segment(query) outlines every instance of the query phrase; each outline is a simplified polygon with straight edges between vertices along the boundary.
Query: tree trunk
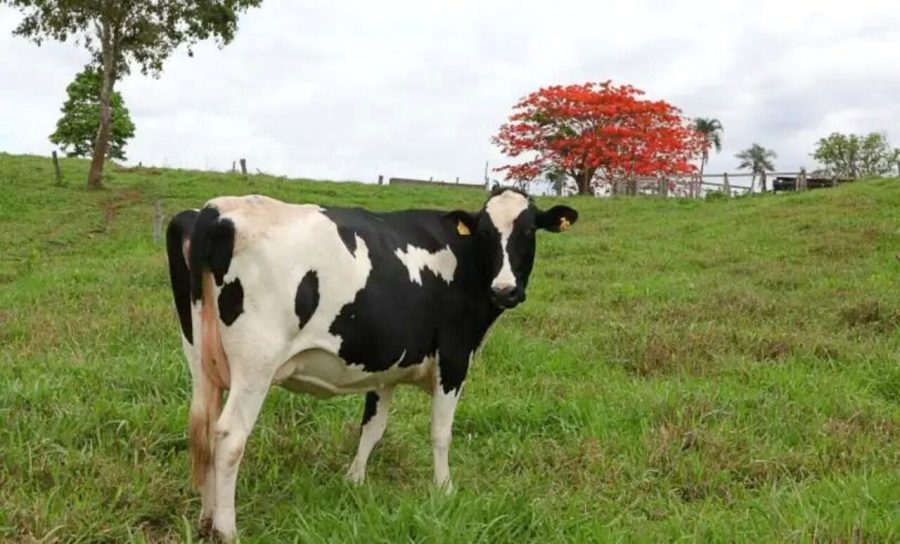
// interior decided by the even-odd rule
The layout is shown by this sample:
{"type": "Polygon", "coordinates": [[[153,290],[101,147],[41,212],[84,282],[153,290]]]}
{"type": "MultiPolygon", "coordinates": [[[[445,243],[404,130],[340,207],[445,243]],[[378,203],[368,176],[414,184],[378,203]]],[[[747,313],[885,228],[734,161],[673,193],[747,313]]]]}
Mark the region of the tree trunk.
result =
{"type": "Polygon", "coordinates": [[[767,183],[766,172],[764,171],[760,173],[761,179],[761,185],[762,193],[766,193],[767,191],[767,183]]]}
{"type": "Polygon", "coordinates": [[[111,109],[110,104],[115,82],[115,60],[112,46],[104,44],[102,84],[100,98],[101,105],[100,122],[94,148],[87,184],[87,189],[102,189],[102,176],[105,157],[108,149],[111,125],[111,109]]]}
{"type": "Polygon", "coordinates": [[[591,184],[595,171],[592,169],[582,170],[576,171],[576,176],[574,176],[576,183],[579,195],[593,195],[591,184]]]}

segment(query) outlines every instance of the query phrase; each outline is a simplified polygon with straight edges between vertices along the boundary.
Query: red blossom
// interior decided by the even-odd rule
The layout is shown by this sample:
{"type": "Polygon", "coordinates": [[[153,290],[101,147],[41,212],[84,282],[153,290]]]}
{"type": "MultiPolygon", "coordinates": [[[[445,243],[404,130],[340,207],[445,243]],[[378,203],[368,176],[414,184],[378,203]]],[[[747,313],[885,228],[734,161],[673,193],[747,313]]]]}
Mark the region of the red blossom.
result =
{"type": "Polygon", "coordinates": [[[642,91],[628,85],[617,86],[608,82],[546,87],[532,93],[515,105],[512,114],[492,140],[509,157],[525,156],[527,161],[498,167],[510,180],[527,181],[552,173],[563,173],[575,179],[581,193],[590,193],[596,184],[618,180],[628,180],[643,176],[660,177],[694,173],[695,169],[692,163],[702,152],[702,139],[677,108],[663,101],[645,100],[642,91]]]}

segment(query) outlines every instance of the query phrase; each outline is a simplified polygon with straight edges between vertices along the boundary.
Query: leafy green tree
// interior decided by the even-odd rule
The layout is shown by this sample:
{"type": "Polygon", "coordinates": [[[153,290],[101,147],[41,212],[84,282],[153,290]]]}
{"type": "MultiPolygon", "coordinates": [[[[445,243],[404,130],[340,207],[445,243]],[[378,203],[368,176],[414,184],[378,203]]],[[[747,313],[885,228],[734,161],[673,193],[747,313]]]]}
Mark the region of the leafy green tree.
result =
{"type": "MultiPolygon", "coordinates": [[[[100,94],[102,83],[101,75],[95,70],[89,67],[77,75],[67,88],[68,98],[61,109],[62,117],[58,120],[56,130],[49,138],[51,142],[61,147],[62,151],[68,156],[81,157],[92,155],[100,118],[100,94]]],[[[124,148],[128,140],[134,136],[135,128],[121,94],[116,91],[110,95],[111,123],[107,157],[123,161],[126,160],[124,148]]]]}
{"type": "Polygon", "coordinates": [[[710,150],[714,148],[716,152],[721,152],[723,126],[719,120],[714,118],[696,118],[694,121],[694,129],[702,136],[702,150],[701,165],[699,175],[702,178],[705,165],[708,163],[710,150]]]}
{"type": "Polygon", "coordinates": [[[751,189],[755,186],[757,174],[762,176],[762,190],[764,193],[767,189],[764,174],[775,170],[773,161],[777,158],[777,154],[773,150],[769,150],[754,142],[751,147],[736,154],[736,158],[741,160],[738,169],[750,169],[753,174],[751,185],[751,189]]]}
{"type": "Polygon", "coordinates": [[[823,172],[827,175],[844,178],[857,178],[858,171],[859,138],[855,135],[846,135],[839,133],[832,133],[829,137],[821,139],[817,142],[813,157],[824,166],[823,172]]]}
{"type": "Polygon", "coordinates": [[[895,152],[888,141],[886,134],[874,132],[864,136],[852,134],[847,135],[835,132],[829,136],[818,141],[813,157],[822,164],[827,175],[842,178],[879,177],[890,173],[894,166],[895,161],[895,152]]]}
{"type": "Polygon", "coordinates": [[[260,4],[261,0],[0,0],[0,5],[6,4],[20,9],[25,16],[13,33],[41,44],[46,38],[63,42],[72,39],[87,48],[93,59],[93,65],[101,75],[99,122],[87,184],[89,188],[101,188],[103,164],[109,144],[112,121],[111,104],[115,83],[133,67],[139,67],[143,74],[159,75],[165,61],[179,45],[186,45],[190,56],[192,44],[213,37],[222,47],[232,40],[237,29],[238,14],[260,4]]]}

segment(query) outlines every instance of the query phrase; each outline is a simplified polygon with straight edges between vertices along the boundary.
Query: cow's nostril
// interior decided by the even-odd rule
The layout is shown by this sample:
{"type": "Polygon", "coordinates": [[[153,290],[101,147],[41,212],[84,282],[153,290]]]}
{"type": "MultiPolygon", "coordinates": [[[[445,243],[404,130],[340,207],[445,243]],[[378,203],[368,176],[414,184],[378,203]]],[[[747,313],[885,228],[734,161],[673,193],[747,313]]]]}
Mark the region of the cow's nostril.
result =
{"type": "Polygon", "coordinates": [[[493,293],[495,297],[502,298],[506,298],[512,296],[516,290],[515,286],[506,286],[502,287],[498,287],[492,288],[493,293]]]}

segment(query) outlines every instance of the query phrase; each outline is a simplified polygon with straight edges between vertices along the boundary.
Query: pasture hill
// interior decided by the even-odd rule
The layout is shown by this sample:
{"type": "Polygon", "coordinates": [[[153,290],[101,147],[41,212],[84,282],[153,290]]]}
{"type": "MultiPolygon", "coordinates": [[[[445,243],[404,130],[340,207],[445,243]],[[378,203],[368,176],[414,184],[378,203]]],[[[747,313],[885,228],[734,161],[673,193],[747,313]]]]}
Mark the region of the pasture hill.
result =
{"type": "MultiPolygon", "coordinates": [[[[900,288],[900,224],[900,180],[881,179],[805,193],[712,201],[571,198],[582,219],[565,235],[539,234],[537,264],[525,304],[503,316],[477,357],[457,414],[451,458],[457,492],[448,498],[432,490],[428,398],[415,389],[399,389],[384,439],[372,456],[366,485],[352,489],[342,478],[355,450],[363,397],[343,397],[322,401],[274,390],[248,443],[236,495],[243,542],[572,542],[583,541],[822,542],[900,541],[900,288]]],[[[451,188],[390,187],[158,169],[109,169],[108,190],[82,190],[86,161],[62,160],[67,186],[55,187],[49,158],[0,155],[0,542],[178,542],[195,539],[198,498],[189,488],[185,428],[190,385],[169,288],[164,246],[153,241],[154,202],[161,199],[167,216],[221,194],[260,193],[287,200],[388,210],[415,207],[478,209],[485,195],[451,188]]]]}

